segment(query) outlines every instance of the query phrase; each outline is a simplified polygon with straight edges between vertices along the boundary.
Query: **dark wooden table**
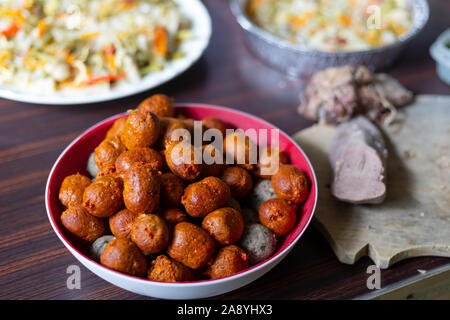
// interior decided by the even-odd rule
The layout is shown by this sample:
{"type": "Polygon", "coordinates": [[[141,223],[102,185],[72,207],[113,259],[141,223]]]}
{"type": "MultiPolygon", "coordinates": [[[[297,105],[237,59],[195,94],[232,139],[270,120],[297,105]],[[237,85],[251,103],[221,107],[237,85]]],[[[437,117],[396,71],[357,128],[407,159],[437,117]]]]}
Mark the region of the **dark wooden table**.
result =
{"type": "MultiPolygon", "coordinates": [[[[227,0],[208,0],[206,4],[212,17],[214,30],[212,40],[205,54],[192,68],[176,79],[154,90],[118,101],[89,105],[66,107],[27,104],[0,99],[0,299],[142,299],[146,298],[123,290],[104,281],[82,266],[69,252],[54,234],[48,221],[44,204],[44,189],[49,170],[60,153],[68,143],[88,127],[109,116],[135,107],[140,100],[155,92],[163,92],[175,97],[178,102],[198,102],[225,105],[255,114],[275,124],[290,134],[311,124],[296,113],[299,93],[305,85],[305,79],[291,79],[268,67],[249,53],[239,28],[229,10],[227,0]],[[81,269],[81,290],[70,290],[66,288],[67,267],[73,264],[79,265],[81,269]]],[[[364,258],[354,265],[341,264],[336,258],[326,241],[313,227],[309,227],[300,241],[288,256],[272,271],[248,286],[219,297],[225,299],[349,299],[370,292],[366,287],[367,274],[366,269],[372,263],[368,258],[364,258]]],[[[450,94],[450,88],[437,78],[434,63],[428,53],[429,46],[440,33],[449,26],[450,2],[446,0],[430,0],[431,18],[426,30],[411,45],[395,66],[386,71],[398,78],[404,85],[418,94],[425,93],[450,94]]],[[[429,270],[450,263],[449,259],[434,257],[423,257],[403,261],[382,272],[381,283],[383,287],[416,275],[419,269],[429,270]]]]}

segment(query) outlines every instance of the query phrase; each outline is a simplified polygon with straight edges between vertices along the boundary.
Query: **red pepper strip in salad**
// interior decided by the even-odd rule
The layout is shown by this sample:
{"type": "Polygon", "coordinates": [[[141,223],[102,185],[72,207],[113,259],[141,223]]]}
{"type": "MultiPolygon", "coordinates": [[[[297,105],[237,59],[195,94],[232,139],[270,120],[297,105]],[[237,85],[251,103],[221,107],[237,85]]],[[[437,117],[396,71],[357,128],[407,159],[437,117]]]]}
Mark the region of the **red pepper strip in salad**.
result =
{"type": "Polygon", "coordinates": [[[101,82],[109,82],[118,80],[126,77],[126,74],[118,74],[116,75],[105,75],[101,76],[93,77],[87,81],[86,85],[88,86],[97,84],[101,82]]]}
{"type": "Polygon", "coordinates": [[[0,30],[0,34],[8,38],[14,36],[20,29],[17,23],[13,22],[5,29],[1,31],[0,30]]]}

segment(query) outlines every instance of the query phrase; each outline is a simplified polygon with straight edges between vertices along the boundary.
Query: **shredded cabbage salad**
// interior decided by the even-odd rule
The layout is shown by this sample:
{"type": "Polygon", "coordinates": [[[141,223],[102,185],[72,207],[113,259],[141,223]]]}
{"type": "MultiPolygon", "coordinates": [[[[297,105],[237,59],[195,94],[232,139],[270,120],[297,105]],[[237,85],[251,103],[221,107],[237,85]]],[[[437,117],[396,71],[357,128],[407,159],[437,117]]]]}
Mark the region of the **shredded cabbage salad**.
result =
{"type": "Polygon", "coordinates": [[[411,2],[407,0],[249,0],[247,10],[249,17],[260,27],[282,38],[303,46],[322,51],[351,51],[366,50],[376,47],[387,45],[397,41],[398,37],[408,32],[412,26],[412,17],[411,2]]]}
{"type": "Polygon", "coordinates": [[[162,70],[169,61],[180,58],[184,55],[180,48],[181,43],[192,37],[191,24],[173,0],[36,0],[6,1],[0,0],[0,83],[16,86],[41,93],[50,93],[60,90],[85,89],[108,90],[121,83],[136,83],[144,76],[150,73],[162,70]]]}

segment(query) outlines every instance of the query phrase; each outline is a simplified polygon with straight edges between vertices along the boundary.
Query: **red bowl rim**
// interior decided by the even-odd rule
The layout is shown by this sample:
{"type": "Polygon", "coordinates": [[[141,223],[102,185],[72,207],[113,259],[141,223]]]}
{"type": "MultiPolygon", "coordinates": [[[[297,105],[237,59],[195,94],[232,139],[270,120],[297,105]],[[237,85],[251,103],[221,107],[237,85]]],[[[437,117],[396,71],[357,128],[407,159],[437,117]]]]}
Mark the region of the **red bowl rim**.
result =
{"type": "Polygon", "coordinates": [[[72,245],[66,238],[59,229],[53,217],[50,213],[50,209],[49,205],[50,197],[49,187],[53,178],[54,171],[63,157],[69,149],[80,140],[84,139],[104,123],[109,122],[114,119],[122,117],[126,112],[111,116],[91,126],[72,141],[61,153],[53,165],[48,178],[45,191],[45,204],[48,218],[55,233],[71,253],[75,252],[81,257],[85,259],[87,263],[91,263],[101,268],[106,272],[123,277],[131,281],[136,281],[142,284],[148,283],[165,287],[191,287],[217,284],[244,277],[253,272],[262,269],[268,265],[273,261],[289,252],[301,237],[309,225],[314,215],[317,206],[318,194],[317,178],[313,167],[309,159],[301,147],[287,134],[282,130],[267,121],[249,113],[242,111],[222,106],[216,105],[197,103],[176,103],[175,107],[193,108],[198,107],[203,107],[220,110],[225,110],[249,117],[253,118],[271,127],[278,129],[294,146],[298,148],[307,162],[312,174],[314,188],[315,192],[314,203],[309,218],[304,227],[297,236],[288,244],[286,248],[263,261],[233,275],[221,278],[171,283],[167,282],[151,280],[126,274],[110,269],[104,266],[87,256],[72,245]]]}

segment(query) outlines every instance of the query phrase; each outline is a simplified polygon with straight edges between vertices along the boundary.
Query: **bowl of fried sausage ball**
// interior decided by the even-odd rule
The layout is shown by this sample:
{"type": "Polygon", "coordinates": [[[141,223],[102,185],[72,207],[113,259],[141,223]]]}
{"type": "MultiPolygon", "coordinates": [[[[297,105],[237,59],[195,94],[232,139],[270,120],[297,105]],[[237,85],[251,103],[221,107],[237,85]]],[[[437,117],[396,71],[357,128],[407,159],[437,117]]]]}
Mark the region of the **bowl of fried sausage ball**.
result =
{"type": "Polygon", "coordinates": [[[224,107],[200,104],[175,104],[173,99],[163,94],[156,94],[143,101],[134,109],[107,119],[93,126],[77,138],[64,150],[55,163],[49,175],[46,191],[46,204],[49,220],[58,237],[68,249],[83,265],[103,279],[124,289],[143,295],[168,299],[194,299],[219,295],[239,288],[257,279],[274,267],[286,256],[300,238],[312,219],[317,200],[317,184],[313,168],[301,148],[286,134],[269,123],[250,114],[224,107]],[[264,139],[259,135],[248,134],[264,129],[268,132],[264,139]],[[278,142],[272,146],[272,130],[278,133],[278,142]]]}

